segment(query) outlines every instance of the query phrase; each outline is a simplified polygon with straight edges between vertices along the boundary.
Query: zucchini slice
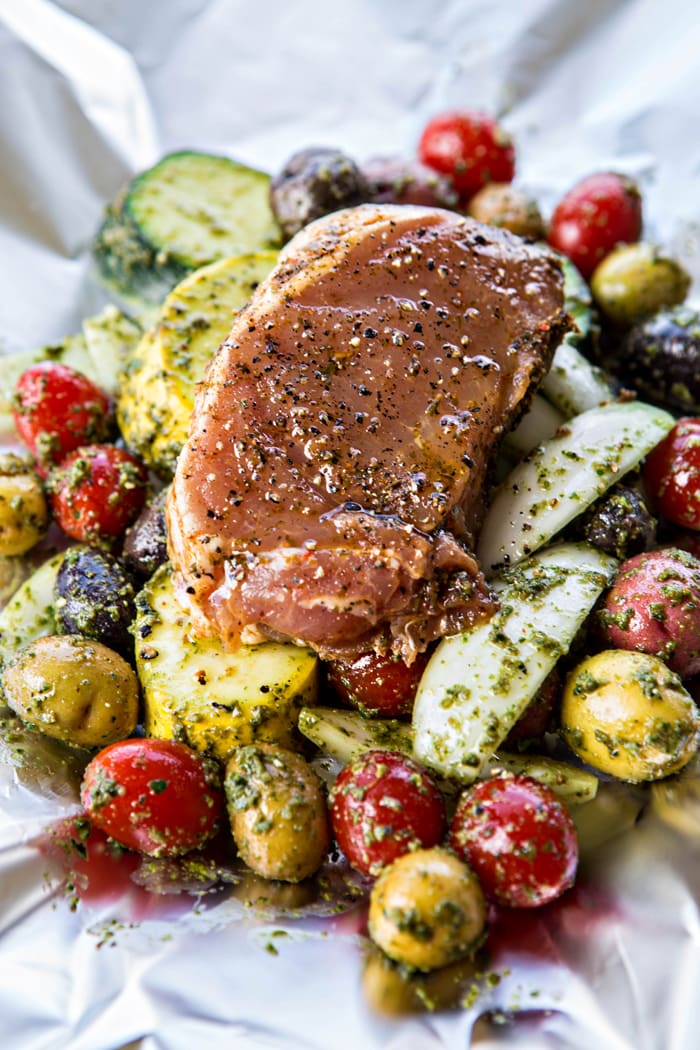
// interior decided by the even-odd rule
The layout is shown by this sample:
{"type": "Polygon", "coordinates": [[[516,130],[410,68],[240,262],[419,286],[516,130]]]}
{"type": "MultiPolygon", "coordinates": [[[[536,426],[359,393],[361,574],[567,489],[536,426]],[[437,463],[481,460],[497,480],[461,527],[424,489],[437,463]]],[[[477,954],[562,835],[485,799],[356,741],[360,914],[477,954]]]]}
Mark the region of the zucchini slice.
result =
{"type": "Polygon", "coordinates": [[[303,708],[299,716],[298,726],[301,733],[317,747],[328,754],[342,765],[348,764],[361,754],[369,750],[389,750],[411,754],[413,749],[413,732],[410,724],[394,719],[370,719],[356,711],[319,706],[311,708],[303,708]]]}
{"type": "Polygon", "coordinates": [[[168,480],[172,475],[179,452],[186,438],[197,384],[202,380],[207,364],[229,332],[234,312],[241,308],[258,284],[274,267],[278,255],[274,252],[259,252],[228,258],[199,269],[182,281],[166,298],[159,312],[157,323],[145,333],[126,361],[117,403],[118,422],[126,443],[156,472],[168,480]]]}
{"type": "Polygon", "coordinates": [[[535,694],[559,657],[566,652],[597,598],[613,576],[616,561],[586,544],[560,544],[538,554],[514,569],[507,570],[493,585],[500,600],[500,610],[487,622],[478,624],[470,631],[443,639],[438,645],[419,683],[413,712],[414,750],[418,759],[441,774],[468,783],[477,778],[535,694]]]}
{"type": "MultiPolygon", "coordinates": [[[[413,753],[413,730],[409,724],[393,719],[369,719],[354,711],[321,707],[301,709],[298,725],[300,732],[319,748],[342,765],[347,764],[366,751],[379,749],[413,753]]],[[[570,804],[588,802],[596,796],[599,781],[594,774],[567,763],[545,756],[530,754],[512,754],[499,751],[486,766],[489,775],[505,771],[527,775],[550,787],[558,796],[570,804]]],[[[441,789],[448,795],[458,794],[463,786],[459,783],[438,778],[441,789]]]]}
{"type": "Polygon", "coordinates": [[[137,615],[132,629],[136,639],[136,664],[143,691],[146,735],[183,740],[197,750],[225,761],[238,745],[269,741],[285,747],[295,747],[298,714],[301,707],[314,704],[317,693],[317,658],[311,651],[294,645],[270,642],[226,652],[218,639],[193,637],[189,615],[180,607],[174,592],[170,565],[161,566],[137,597],[137,615]]]}
{"type": "Polygon", "coordinates": [[[508,475],[495,492],[483,524],[477,548],[477,557],[486,575],[503,565],[514,565],[541,547],[606,491],[617,480],[632,469],[672,428],[675,420],[669,413],[645,403],[635,401],[614,403],[590,410],[573,418],[552,438],[536,448],[508,475]]]}
{"type": "Polygon", "coordinates": [[[564,255],[555,251],[548,246],[547,250],[557,256],[562,266],[564,278],[565,307],[576,323],[576,330],[568,333],[556,351],[549,371],[540,385],[540,391],[568,418],[614,400],[615,395],[602,370],[593,364],[580,352],[579,347],[591,341],[595,331],[592,294],[588,285],[573,263],[564,255]]]}
{"type": "Polygon", "coordinates": [[[7,555],[8,556],[0,556],[0,611],[5,607],[21,585],[31,573],[27,558],[7,555]]]}
{"type": "Polygon", "coordinates": [[[0,665],[9,656],[19,649],[40,637],[60,633],[55,617],[56,581],[64,556],[63,552],[53,556],[36,569],[17,589],[0,613],[0,665]]]}
{"type": "Polygon", "coordinates": [[[181,151],[167,154],[157,164],[136,176],[108,208],[93,245],[93,254],[99,273],[110,289],[126,297],[128,302],[141,301],[159,303],[171,288],[193,270],[227,256],[271,248],[281,244],[280,232],[269,204],[269,175],[226,157],[195,151],[181,151]]]}
{"type": "Polygon", "coordinates": [[[142,336],[142,329],[139,323],[113,305],[108,305],[101,313],[84,319],[82,329],[89,361],[89,375],[104,391],[113,396],[117,393],[121,374],[128,356],[142,336]]]}
{"type": "Polygon", "coordinates": [[[506,454],[511,454],[513,459],[518,459],[530,452],[535,446],[552,437],[565,421],[565,418],[558,409],[540,394],[536,393],[533,398],[528,410],[514,429],[504,435],[504,445],[506,454]]]}
{"type": "Polygon", "coordinates": [[[568,418],[613,401],[616,395],[601,369],[593,364],[566,338],[556,349],[550,369],[541,384],[540,389],[550,402],[568,418]]]}

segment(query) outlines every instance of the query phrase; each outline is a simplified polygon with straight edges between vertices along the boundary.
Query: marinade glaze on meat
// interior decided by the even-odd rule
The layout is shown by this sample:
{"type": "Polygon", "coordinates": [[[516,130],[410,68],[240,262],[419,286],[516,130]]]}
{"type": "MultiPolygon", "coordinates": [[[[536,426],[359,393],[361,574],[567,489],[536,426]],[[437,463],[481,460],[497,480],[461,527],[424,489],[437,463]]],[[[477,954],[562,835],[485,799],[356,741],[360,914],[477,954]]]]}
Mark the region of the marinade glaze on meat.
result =
{"type": "Polygon", "coordinates": [[[562,274],[556,260],[507,233],[441,209],[364,205],[315,221],[288,243],[275,270],[238,315],[198,392],[189,438],[181,454],[168,503],[170,547],[181,592],[189,602],[197,630],[218,633],[229,646],[270,637],[292,638],[329,657],[369,647],[390,648],[408,661],[436,637],[455,632],[494,611],[493,600],[470,551],[483,506],[486,477],[495,447],[548,367],[553,351],[571,323],[563,308],[562,274]]]}

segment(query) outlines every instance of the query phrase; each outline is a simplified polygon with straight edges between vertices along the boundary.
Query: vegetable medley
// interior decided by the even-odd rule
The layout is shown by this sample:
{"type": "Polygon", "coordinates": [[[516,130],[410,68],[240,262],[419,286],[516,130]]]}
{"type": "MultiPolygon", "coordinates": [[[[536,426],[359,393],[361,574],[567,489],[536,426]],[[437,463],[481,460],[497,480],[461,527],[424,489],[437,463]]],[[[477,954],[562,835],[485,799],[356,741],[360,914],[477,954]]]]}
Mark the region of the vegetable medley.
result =
{"type": "Polygon", "coordinates": [[[695,700],[700,668],[700,317],[686,302],[690,281],[679,262],[644,237],[642,197],[632,178],[612,171],[587,174],[557,205],[548,221],[517,184],[515,146],[498,122],[484,113],[440,113],[424,128],[416,160],[379,158],[360,163],[334,149],[303,149],[273,178],[225,158],[180,151],[139,175],[109,207],[94,243],[94,258],[116,303],[59,346],[4,359],[0,411],[17,440],[0,458],[0,554],[4,607],[0,615],[1,700],[28,728],[84,755],[81,801],[87,823],[128,850],[154,857],[182,857],[225,833],[246,865],[262,878],[294,883],[311,878],[338,853],[365,879],[369,895],[368,934],[389,964],[425,973],[471,959],[488,940],[490,909],[545,907],[573,886],[578,868],[578,818],[609,778],[642,786],[679,773],[696,755],[700,722],[695,700]],[[477,554],[499,606],[491,620],[435,644],[411,665],[374,651],[326,662],[307,649],[278,639],[227,652],[214,637],[197,637],[174,591],[164,514],[167,491],[206,364],[228,332],[231,317],[274,266],[278,247],[313,219],[368,200],[452,208],[541,243],[560,258],[576,332],[565,337],[524,421],[503,440],[477,554]]]}

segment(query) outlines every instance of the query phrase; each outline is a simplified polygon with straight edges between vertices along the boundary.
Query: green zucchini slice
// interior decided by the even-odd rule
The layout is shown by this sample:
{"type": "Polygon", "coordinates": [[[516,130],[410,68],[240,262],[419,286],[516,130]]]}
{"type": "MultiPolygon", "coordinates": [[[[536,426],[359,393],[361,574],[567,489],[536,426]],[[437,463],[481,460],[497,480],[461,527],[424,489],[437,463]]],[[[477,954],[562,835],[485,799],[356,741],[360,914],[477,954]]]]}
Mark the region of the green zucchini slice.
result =
{"type": "Polygon", "coordinates": [[[537,447],[511,471],[495,492],[484,520],[476,554],[487,577],[503,565],[514,565],[543,546],[626,473],[633,469],[672,428],[675,419],[668,413],[642,401],[613,403],[589,410],[573,418],[552,438],[537,447]]]}
{"type": "MultiPolygon", "coordinates": [[[[321,750],[343,766],[368,750],[391,750],[413,755],[413,729],[409,724],[392,719],[368,719],[356,711],[319,706],[300,710],[298,725],[299,731],[321,750]]],[[[529,776],[548,786],[561,798],[570,804],[587,802],[595,797],[598,787],[598,778],[590,772],[544,755],[526,754],[511,754],[500,750],[487,762],[483,772],[488,776],[505,771],[529,776]]],[[[435,775],[441,789],[448,796],[458,795],[463,786],[459,781],[443,779],[435,775]]]]}
{"type": "Polygon", "coordinates": [[[438,773],[468,783],[477,778],[510,731],[560,657],[567,650],[603,589],[608,585],[617,563],[605,554],[585,544],[562,544],[543,550],[493,582],[500,601],[500,610],[490,619],[461,634],[443,638],[434,651],[419,684],[413,712],[414,748],[417,759],[438,773]]]}
{"type": "Polygon", "coordinates": [[[58,553],[39,566],[17,589],[0,613],[0,665],[17,650],[40,637],[59,633],[55,612],[56,588],[56,579],[65,554],[58,553]]]}
{"type": "Polygon", "coordinates": [[[108,209],[93,246],[93,254],[100,274],[108,287],[131,305],[135,302],[159,303],[170,289],[190,272],[224,257],[279,246],[280,233],[269,203],[269,175],[228,158],[195,151],[181,151],[166,155],[157,164],[136,176],[108,209]]]}

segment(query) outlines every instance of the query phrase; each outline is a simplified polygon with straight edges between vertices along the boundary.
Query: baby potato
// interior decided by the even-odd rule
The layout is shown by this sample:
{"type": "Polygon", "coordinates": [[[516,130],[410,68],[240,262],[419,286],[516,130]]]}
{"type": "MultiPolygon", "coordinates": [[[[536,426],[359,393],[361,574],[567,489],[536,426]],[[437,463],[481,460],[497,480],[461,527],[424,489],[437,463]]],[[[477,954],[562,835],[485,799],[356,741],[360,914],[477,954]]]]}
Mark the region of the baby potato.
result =
{"type": "Polygon", "coordinates": [[[302,756],[290,750],[271,744],[263,744],[239,746],[227,762],[224,784],[232,835],[242,858],[252,871],[266,878],[290,882],[298,882],[310,876],[321,866],[330,846],[329,821],[324,791],[320,780],[302,756]]]}
{"type": "Polygon", "coordinates": [[[668,547],[639,554],[623,562],[598,614],[598,620],[607,648],[636,650],[660,657],[671,669],[685,680],[700,673],[700,560],[684,550],[668,547]]]}
{"type": "Polygon", "coordinates": [[[665,254],[660,248],[646,241],[632,244],[624,244],[617,247],[599,263],[591,277],[591,290],[594,298],[601,311],[612,321],[622,325],[632,325],[653,314],[663,307],[670,307],[683,302],[690,286],[690,276],[678,261],[665,254]]]}
{"type": "Polygon", "coordinates": [[[691,696],[684,688],[679,677],[658,657],[636,651],[606,650],[582,661],[567,678],[561,707],[561,726],[564,737],[571,748],[583,761],[600,771],[631,783],[657,780],[679,771],[697,751],[700,720],[691,696]]]}
{"type": "Polygon", "coordinates": [[[122,657],[98,642],[74,635],[49,635],[37,639],[22,649],[5,664],[2,676],[2,686],[8,706],[24,721],[49,736],[77,747],[100,748],[129,736],[136,728],[138,712],[138,681],[134,672],[122,657]]]}
{"type": "Polygon", "coordinates": [[[373,941],[394,961],[416,970],[431,971],[468,956],[477,945],[484,928],[486,916],[485,898],[477,878],[468,865],[444,848],[435,847],[430,849],[420,849],[404,854],[382,871],[371,892],[369,912],[369,932],[373,941]]]}
{"type": "Polygon", "coordinates": [[[520,236],[538,239],[544,237],[544,225],[537,203],[520,190],[507,183],[499,183],[491,182],[482,187],[469,202],[466,213],[478,221],[507,229],[520,236]]]}
{"type": "Polygon", "coordinates": [[[12,453],[5,452],[0,455],[0,556],[14,556],[23,554],[36,545],[46,532],[49,519],[48,506],[41,480],[25,459],[12,453]]]}
{"type": "Polygon", "coordinates": [[[427,972],[412,970],[393,961],[372,943],[365,957],[362,974],[362,987],[365,999],[376,1013],[389,1017],[400,1017],[410,1014],[424,1013],[450,1009],[458,1006],[475,982],[484,965],[484,960],[475,953],[441,968],[427,972]]]}

